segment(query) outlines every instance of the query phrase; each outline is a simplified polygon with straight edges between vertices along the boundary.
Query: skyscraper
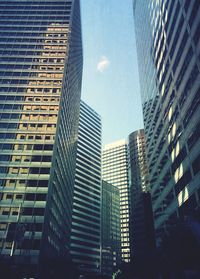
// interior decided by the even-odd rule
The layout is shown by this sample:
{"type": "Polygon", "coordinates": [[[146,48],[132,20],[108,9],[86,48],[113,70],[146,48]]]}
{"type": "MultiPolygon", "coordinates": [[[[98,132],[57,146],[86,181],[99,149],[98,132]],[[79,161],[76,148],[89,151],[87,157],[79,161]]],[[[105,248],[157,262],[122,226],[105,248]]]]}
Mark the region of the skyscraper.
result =
{"type": "MultiPolygon", "coordinates": [[[[13,258],[15,263],[26,263],[36,269],[40,258],[40,263],[62,259],[66,259],[69,253],[69,240],[72,211],[72,203],[74,183],[76,144],[77,140],[82,68],[82,50],[79,1],[60,0],[34,1],[29,0],[17,1],[6,0],[0,2],[0,12],[1,16],[0,25],[0,77],[1,81],[0,94],[0,184],[1,197],[0,206],[0,244],[1,258],[13,258]]],[[[50,265],[49,270],[54,266],[50,265]]]]}
{"type": "Polygon", "coordinates": [[[133,189],[136,193],[136,194],[142,192],[147,192],[148,190],[149,185],[148,176],[148,167],[146,151],[146,143],[144,131],[145,130],[141,129],[131,133],[128,138],[129,156],[129,168],[131,176],[131,182],[133,189]]]}
{"type": "Polygon", "coordinates": [[[144,131],[143,129],[134,132],[130,134],[128,139],[129,161],[130,185],[130,233],[131,253],[131,257],[138,256],[144,256],[151,252],[155,248],[155,244],[154,229],[152,209],[151,200],[151,195],[149,191],[148,171],[148,167],[146,149],[146,143],[144,131]]]}
{"type": "Polygon", "coordinates": [[[114,186],[106,181],[102,181],[102,200],[101,221],[102,219],[101,227],[101,231],[102,253],[102,260],[101,264],[102,268],[101,273],[103,276],[107,276],[111,277],[114,271],[118,268],[121,263],[121,246],[120,223],[120,200],[119,191],[118,187],[114,186]]]}
{"type": "Polygon", "coordinates": [[[94,274],[100,273],[100,245],[101,215],[100,217],[101,209],[101,118],[96,112],[81,100],[77,150],[76,163],[75,184],[74,189],[73,212],[71,234],[71,245],[70,250],[73,261],[82,272],[84,274],[94,274]]]}
{"type": "Polygon", "coordinates": [[[120,205],[121,239],[121,246],[122,260],[129,263],[130,257],[130,253],[129,230],[129,188],[128,165],[128,159],[127,144],[126,140],[120,140],[106,145],[103,151],[102,158],[102,177],[106,182],[110,183],[114,186],[118,187],[120,194],[120,205]]]}
{"type": "Polygon", "coordinates": [[[200,4],[199,0],[186,1],[180,0],[152,1],[136,0],[134,3],[134,14],[139,66],[140,79],[144,118],[145,132],[147,140],[147,148],[149,164],[150,183],[157,240],[158,245],[161,237],[171,224],[194,211],[199,210],[200,192],[200,166],[199,162],[200,158],[200,136],[199,132],[200,122],[199,118],[200,112],[200,40],[199,32],[200,26],[200,4]]]}

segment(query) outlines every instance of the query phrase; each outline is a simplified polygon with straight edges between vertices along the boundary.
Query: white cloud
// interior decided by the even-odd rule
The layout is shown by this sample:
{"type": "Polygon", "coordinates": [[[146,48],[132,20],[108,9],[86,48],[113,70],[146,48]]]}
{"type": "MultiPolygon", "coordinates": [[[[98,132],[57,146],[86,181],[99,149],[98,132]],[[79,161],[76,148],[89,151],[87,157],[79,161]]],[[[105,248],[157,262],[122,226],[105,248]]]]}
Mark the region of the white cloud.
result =
{"type": "Polygon", "coordinates": [[[102,56],[100,60],[97,65],[97,71],[101,72],[102,73],[109,67],[110,63],[109,59],[105,56],[102,56]]]}

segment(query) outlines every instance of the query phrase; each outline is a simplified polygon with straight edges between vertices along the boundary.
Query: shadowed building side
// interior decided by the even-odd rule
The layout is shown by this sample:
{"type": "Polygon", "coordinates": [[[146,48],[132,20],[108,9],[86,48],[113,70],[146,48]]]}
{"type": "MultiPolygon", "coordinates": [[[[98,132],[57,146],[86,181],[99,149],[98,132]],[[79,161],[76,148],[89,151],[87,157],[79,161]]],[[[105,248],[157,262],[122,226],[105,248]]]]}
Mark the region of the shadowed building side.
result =
{"type": "MultiPolygon", "coordinates": [[[[22,265],[24,271],[29,268],[30,276],[34,276],[40,259],[42,269],[46,263],[60,259],[68,259],[69,253],[69,237],[71,222],[75,166],[75,159],[78,129],[78,124],[82,70],[82,49],[79,0],[37,1],[12,1],[8,0],[0,3],[0,9],[1,19],[8,18],[0,21],[1,48],[0,71],[1,82],[0,91],[0,108],[1,112],[0,121],[0,189],[1,193],[0,210],[0,217],[1,259],[8,260],[12,257],[13,263],[22,265]]],[[[43,270],[46,274],[55,267],[49,264],[48,270],[43,270]]]]}
{"type": "Polygon", "coordinates": [[[145,130],[141,129],[130,134],[128,139],[129,155],[129,162],[130,184],[130,232],[131,254],[131,259],[134,260],[134,256],[141,256],[152,252],[155,247],[155,243],[154,228],[152,208],[151,199],[151,195],[149,191],[149,182],[148,180],[149,176],[147,159],[146,150],[146,144],[144,131],[145,130]]]}
{"type": "Polygon", "coordinates": [[[128,164],[128,148],[126,140],[121,140],[105,145],[102,155],[102,177],[106,182],[110,183],[115,186],[119,189],[120,197],[120,211],[121,241],[121,245],[122,261],[129,262],[130,260],[130,252],[129,229],[129,212],[130,208],[129,195],[129,187],[128,164]]]}
{"type": "Polygon", "coordinates": [[[91,276],[100,273],[101,257],[100,249],[101,225],[101,118],[94,110],[81,100],[78,137],[76,160],[76,168],[74,189],[72,222],[70,251],[73,262],[83,274],[88,274],[91,276]]]}
{"type": "Polygon", "coordinates": [[[149,164],[149,178],[152,200],[157,245],[160,245],[163,235],[170,229],[171,225],[175,224],[192,210],[199,210],[200,202],[200,135],[199,131],[200,123],[199,117],[200,113],[200,38],[199,34],[200,22],[200,4],[199,0],[186,1],[180,0],[152,1],[138,0],[134,2],[134,15],[140,78],[141,91],[143,107],[144,123],[147,146],[147,153],[149,164]]]}
{"type": "Polygon", "coordinates": [[[102,264],[101,275],[111,277],[114,271],[118,268],[121,263],[121,246],[120,223],[120,200],[119,189],[111,184],[106,182],[107,181],[102,180],[102,193],[101,216],[101,231],[102,253],[102,261],[101,266],[102,264]]]}

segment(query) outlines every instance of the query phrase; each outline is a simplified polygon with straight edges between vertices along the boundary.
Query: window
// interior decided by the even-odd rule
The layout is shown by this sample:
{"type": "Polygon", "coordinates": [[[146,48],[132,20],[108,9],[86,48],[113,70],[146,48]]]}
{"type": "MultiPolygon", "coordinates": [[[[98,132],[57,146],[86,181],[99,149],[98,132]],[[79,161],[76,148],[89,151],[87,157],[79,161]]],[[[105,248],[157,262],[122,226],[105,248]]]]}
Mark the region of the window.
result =
{"type": "Polygon", "coordinates": [[[192,166],[194,174],[195,176],[200,170],[200,155],[193,161],[192,166]]]}
{"type": "Polygon", "coordinates": [[[0,155],[0,161],[9,161],[10,160],[10,156],[8,155],[0,155]]]}
{"type": "Polygon", "coordinates": [[[39,201],[46,201],[46,194],[36,194],[36,200],[39,201]]]}
{"type": "Polygon", "coordinates": [[[43,208],[34,208],[34,215],[39,216],[43,216],[44,214],[45,209],[43,208]]]}
{"type": "Polygon", "coordinates": [[[53,145],[44,145],[44,150],[53,150],[53,145]]]}
{"type": "Polygon", "coordinates": [[[14,216],[17,216],[18,215],[18,211],[13,211],[10,213],[14,216]]]}
{"type": "Polygon", "coordinates": [[[49,174],[50,172],[50,168],[41,168],[40,170],[40,174],[49,174]]]}
{"type": "Polygon", "coordinates": [[[36,156],[33,155],[31,161],[34,162],[41,162],[42,156],[38,156],[34,155],[36,156]]]}
{"type": "Polygon", "coordinates": [[[173,68],[173,72],[174,74],[177,68],[182,54],[187,41],[189,35],[188,34],[187,29],[185,32],[182,40],[178,51],[176,57],[174,61],[173,68]]]}
{"type": "Polygon", "coordinates": [[[191,174],[190,170],[187,170],[176,184],[175,187],[175,192],[177,196],[191,180],[192,177],[191,174]]]}
{"type": "Polygon", "coordinates": [[[34,146],[34,150],[42,150],[43,149],[43,145],[39,144],[35,144],[34,146]]]}
{"type": "Polygon", "coordinates": [[[41,180],[39,181],[38,182],[38,187],[48,187],[48,180],[41,180]]]}
{"type": "Polygon", "coordinates": [[[0,173],[2,174],[7,172],[7,168],[5,167],[0,167],[0,173]]]}
{"type": "Polygon", "coordinates": [[[34,201],[35,199],[35,194],[33,194],[29,193],[31,194],[27,194],[26,193],[25,200],[30,201],[34,201]]]}
{"type": "Polygon", "coordinates": [[[37,168],[31,167],[30,170],[30,174],[39,174],[39,168],[37,168]]]}
{"type": "Polygon", "coordinates": [[[29,169],[27,168],[20,168],[20,169],[19,173],[22,174],[28,174],[29,169]]]}
{"type": "Polygon", "coordinates": [[[8,215],[9,215],[10,211],[9,208],[5,208],[7,209],[2,209],[2,215],[5,215],[3,216],[8,215]]]}
{"type": "Polygon", "coordinates": [[[200,2],[197,0],[195,0],[195,4],[194,5],[190,16],[189,21],[190,28],[192,28],[192,25],[195,20],[195,18],[198,12],[200,6],[200,2]]]}
{"type": "Polygon", "coordinates": [[[27,183],[27,187],[37,187],[37,180],[28,180],[27,183]]]}
{"type": "Polygon", "coordinates": [[[194,128],[190,135],[189,135],[187,143],[188,145],[189,150],[193,149],[192,148],[195,144],[200,138],[200,121],[194,128]]]}
{"type": "Polygon", "coordinates": [[[23,198],[23,195],[19,194],[17,194],[16,196],[16,200],[17,199],[19,200],[23,198]]]}

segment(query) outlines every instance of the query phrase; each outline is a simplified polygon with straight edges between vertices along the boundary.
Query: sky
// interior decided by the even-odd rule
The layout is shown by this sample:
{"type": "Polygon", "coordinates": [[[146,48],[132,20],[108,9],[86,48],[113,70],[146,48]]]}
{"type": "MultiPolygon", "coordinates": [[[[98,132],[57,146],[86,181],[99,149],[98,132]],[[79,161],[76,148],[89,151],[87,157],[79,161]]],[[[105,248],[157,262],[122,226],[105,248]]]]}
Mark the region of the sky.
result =
{"type": "Polygon", "coordinates": [[[138,129],[143,128],[143,121],[139,82],[136,48],[132,7],[132,0],[81,0],[82,29],[83,43],[83,56],[84,62],[83,69],[82,92],[82,100],[94,109],[97,113],[101,115],[102,121],[102,141],[103,145],[120,139],[127,138],[130,133],[138,129]]]}

